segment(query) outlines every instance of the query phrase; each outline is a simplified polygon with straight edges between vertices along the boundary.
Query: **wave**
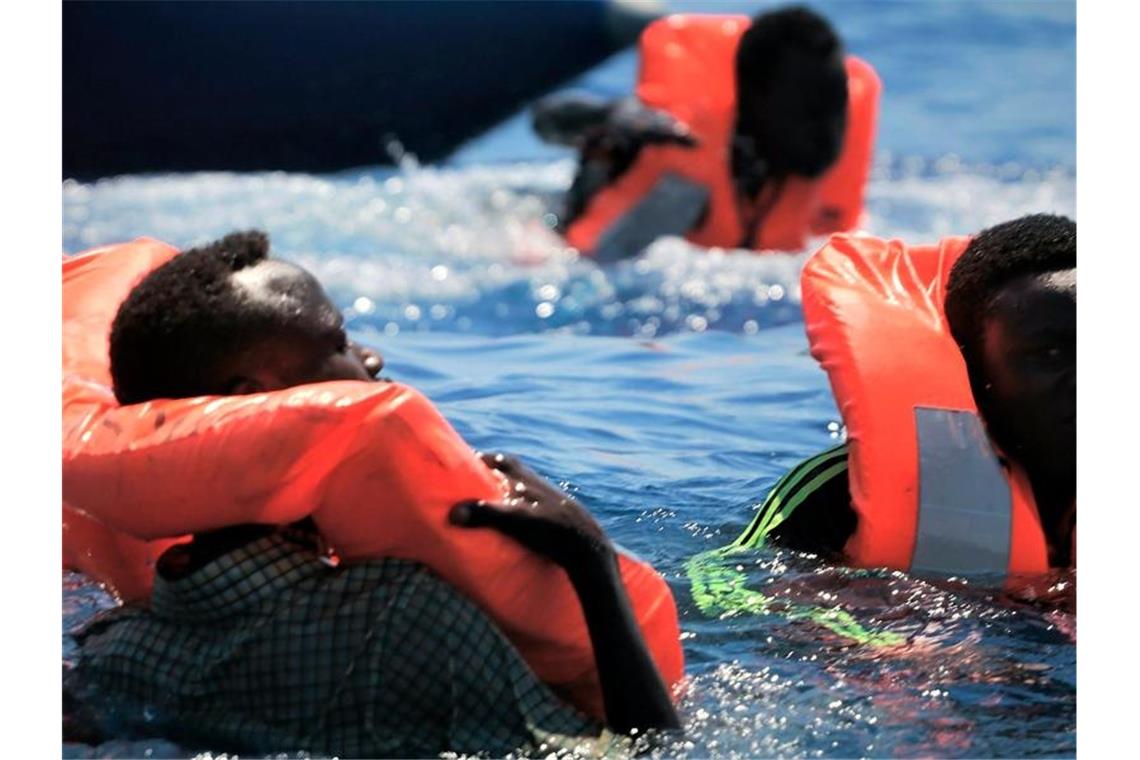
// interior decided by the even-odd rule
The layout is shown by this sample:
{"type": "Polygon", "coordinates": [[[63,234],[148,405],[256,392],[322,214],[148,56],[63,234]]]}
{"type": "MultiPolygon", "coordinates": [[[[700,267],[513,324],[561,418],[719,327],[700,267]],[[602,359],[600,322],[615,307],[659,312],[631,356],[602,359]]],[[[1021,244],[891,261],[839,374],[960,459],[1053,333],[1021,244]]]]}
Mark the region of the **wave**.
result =
{"type": "MultiPolygon", "coordinates": [[[[365,169],[333,175],[206,173],[120,177],[87,184],[69,181],[63,185],[65,249],[70,252],[148,234],[183,248],[208,241],[233,230],[256,227],[269,231],[276,254],[311,268],[345,310],[351,328],[394,334],[404,330],[462,332],[489,335],[550,332],[655,337],[674,333],[719,330],[747,334],[800,319],[798,281],[805,254],[756,255],[745,251],[698,249],[677,238],[660,239],[639,258],[604,267],[580,256],[552,231],[551,203],[569,185],[575,165],[570,160],[473,166],[423,167],[409,157],[396,169],[365,169]]],[[[868,190],[866,231],[918,242],[972,231],[1028,212],[1075,214],[1075,172],[1068,167],[1028,168],[1016,164],[968,165],[952,155],[936,159],[883,157],[876,165],[868,190]]]]}

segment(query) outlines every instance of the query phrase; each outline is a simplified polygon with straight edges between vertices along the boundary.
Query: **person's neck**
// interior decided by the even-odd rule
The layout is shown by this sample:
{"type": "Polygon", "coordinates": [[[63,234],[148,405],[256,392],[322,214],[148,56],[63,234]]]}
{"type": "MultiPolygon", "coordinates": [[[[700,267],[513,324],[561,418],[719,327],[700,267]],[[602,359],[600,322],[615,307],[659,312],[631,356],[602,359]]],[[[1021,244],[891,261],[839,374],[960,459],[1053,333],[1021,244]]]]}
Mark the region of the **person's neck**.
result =
{"type": "Polygon", "coordinates": [[[243,546],[273,534],[278,533],[315,551],[320,550],[318,533],[310,517],[287,526],[268,524],[242,524],[194,534],[192,542],[175,545],[158,558],[156,570],[165,580],[172,581],[182,579],[222,556],[243,546]]]}

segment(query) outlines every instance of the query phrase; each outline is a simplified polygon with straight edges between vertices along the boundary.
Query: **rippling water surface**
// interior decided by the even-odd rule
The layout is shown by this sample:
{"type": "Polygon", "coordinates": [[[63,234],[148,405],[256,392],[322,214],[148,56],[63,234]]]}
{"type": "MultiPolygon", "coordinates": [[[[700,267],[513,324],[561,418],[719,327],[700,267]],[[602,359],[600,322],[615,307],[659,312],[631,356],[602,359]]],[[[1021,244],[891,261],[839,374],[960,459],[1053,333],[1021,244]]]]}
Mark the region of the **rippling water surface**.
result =
{"type": "MultiPolygon", "coordinates": [[[[312,268],[344,310],[353,337],[384,352],[391,376],[424,389],[473,447],[514,452],[590,506],[615,539],[654,563],[673,584],[682,618],[690,681],[683,705],[688,736],[664,752],[692,756],[1063,756],[1075,753],[1075,624],[1072,576],[1009,598],[970,584],[840,568],[775,547],[732,558],[734,567],[774,601],[763,615],[705,618],[692,600],[684,572],[686,558],[734,539],[765,492],[788,467],[835,442],[843,431],[824,376],[807,353],[797,286],[803,256],[696,251],[678,239],[661,240],[637,260],[603,268],[577,257],[547,228],[548,201],[569,184],[574,164],[562,153],[537,145],[519,117],[470,145],[445,166],[358,170],[335,175],[209,174],[124,178],[64,186],[64,248],[69,252],[145,234],[185,247],[249,226],[269,230],[276,254],[312,268]],[[866,646],[787,610],[806,606],[842,610],[868,631],[898,634],[894,646],[866,646]]],[[[852,49],[875,63],[886,85],[880,155],[869,194],[870,232],[920,241],[970,231],[1032,210],[1074,213],[1072,4],[837,3],[822,5],[844,32],[852,49]]],[[[64,585],[64,625],[76,624],[110,601],[83,578],[69,574],[64,585]]],[[[578,84],[604,94],[628,89],[635,63],[627,53],[598,68],[578,84]]],[[[108,755],[177,754],[173,745],[119,742],[101,748],[108,755]]],[[[75,654],[65,638],[64,663],[75,654]]],[[[717,5],[748,12],[748,4],[717,5]]]]}

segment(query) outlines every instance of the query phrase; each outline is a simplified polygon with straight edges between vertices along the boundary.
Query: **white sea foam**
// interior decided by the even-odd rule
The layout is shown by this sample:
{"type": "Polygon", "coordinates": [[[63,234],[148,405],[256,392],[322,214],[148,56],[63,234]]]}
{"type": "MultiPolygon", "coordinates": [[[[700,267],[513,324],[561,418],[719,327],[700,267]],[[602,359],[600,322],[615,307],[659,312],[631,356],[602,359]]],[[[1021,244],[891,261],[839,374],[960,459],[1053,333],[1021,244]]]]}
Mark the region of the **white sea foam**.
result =
{"type": "MultiPolygon", "coordinates": [[[[796,318],[799,272],[806,255],[757,255],[742,251],[700,250],[677,238],[660,239],[638,258],[605,268],[581,257],[550,229],[552,203],[570,182],[574,168],[571,161],[424,168],[407,159],[398,170],[365,170],[335,175],[207,173],[109,179],[90,184],[64,183],[64,232],[67,251],[148,234],[183,247],[214,239],[232,230],[256,227],[269,231],[276,253],[312,269],[358,325],[384,329],[447,330],[497,334],[553,330],[650,336],[671,332],[721,329],[739,332],[796,318]]],[[[966,233],[1029,212],[1075,213],[1075,177],[1070,169],[1030,170],[1015,166],[966,166],[952,156],[937,160],[880,160],[868,191],[868,232],[923,243],[951,233],[966,233]]]]}

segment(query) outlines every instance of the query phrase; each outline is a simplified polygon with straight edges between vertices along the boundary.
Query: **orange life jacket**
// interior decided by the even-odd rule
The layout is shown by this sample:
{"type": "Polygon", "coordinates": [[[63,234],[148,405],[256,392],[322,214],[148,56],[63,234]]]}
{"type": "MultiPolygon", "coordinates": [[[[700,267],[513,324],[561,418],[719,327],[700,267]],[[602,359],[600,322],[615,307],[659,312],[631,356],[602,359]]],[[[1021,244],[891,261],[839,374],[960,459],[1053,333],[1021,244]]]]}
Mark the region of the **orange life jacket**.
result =
{"type": "MultiPolygon", "coordinates": [[[[731,170],[731,150],[736,118],[735,54],[741,34],[750,26],[749,17],[728,15],[674,15],[654,22],[643,31],[640,43],[640,71],[636,94],[645,105],[666,111],[689,126],[699,143],[694,147],[654,145],[644,147],[628,170],[590,199],[582,215],[569,224],[565,239],[583,253],[592,254],[608,232],[667,174],[675,174],[709,189],[709,208],[700,225],[685,237],[700,246],[730,248],[739,246],[746,233],[731,170]]],[[[789,176],[773,201],[774,186],[762,190],[757,206],[770,206],[750,247],[757,250],[801,250],[811,235],[853,229],[861,223],[865,185],[869,176],[881,84],[871,65],[853,56],[847,56],[848,120],[841,153],[835,164],[817,180],[789,176]]]]}
{"type": "MultiPolygon", "coordinates": [[[[421,562],[466,594],[496,621],[537,675],[580,708],[597,717],[604,716],[601,691],[588,632],[576,594],[562,569],[494,531],[461,529],[447,523],[449,507],[464,499],[503,500],[505,480],[483,463],[425,397],[410,387],[394,383],[329,382],[252,395],[162,400],[118,407],[110,388],[107,335],[118,305],[143,276],[178,252],[160,242],[142,239],[70,258],[63,262],[64,339],[63,476],[65,558],[133,598],[145,593],[153,579],[153,558],[172,542],[187,534],[246,523],[286,524],[311,515],[323,537],[345,561],[394,556],[421,562]]],[[[666,582],[648,565],[622,553],[618,565],[637,620],[663,679],[674,686],[684,674],[675,602],[666,582]]]]}
{"type": "Polygon", "coordinates": [[[801,283],[804,317],[812,353],[826,371],[848,434],[850,491],[859,522],[844,551],[856,565],[950,574],[994,574],[1008,577],[1041,573],[1049,569],[1046,541],[1028,480],[1020,468],[1003,469],[988,439],[974,403],[963,358],[947,327],[943,309],[946,283],[952,266],[968,244],[968,237],[948,237],[937,245],[908,247],[900,241],[856,235],[836,235],[805,263],[801,283]]]}

